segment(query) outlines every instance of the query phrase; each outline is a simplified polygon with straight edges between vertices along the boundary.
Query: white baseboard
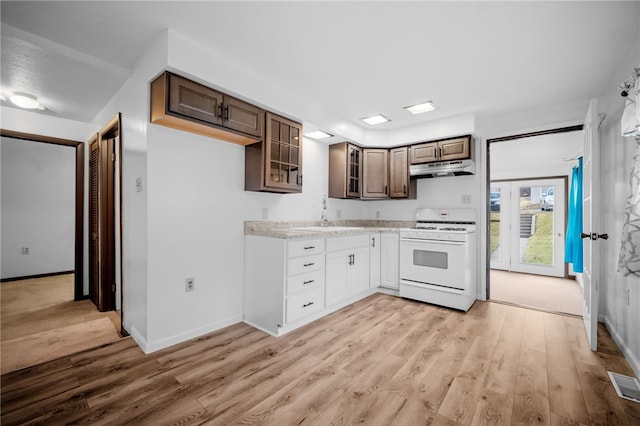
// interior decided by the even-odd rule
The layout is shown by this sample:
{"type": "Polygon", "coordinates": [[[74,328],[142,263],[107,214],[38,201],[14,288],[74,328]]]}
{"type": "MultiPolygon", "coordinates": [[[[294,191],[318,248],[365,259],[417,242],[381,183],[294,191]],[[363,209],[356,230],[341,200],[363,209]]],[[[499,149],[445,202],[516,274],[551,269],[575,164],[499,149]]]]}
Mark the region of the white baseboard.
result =
{"type": "Polygon", "coordinates": [[[142,335],[136,328],[132,326],[132,327],[128,330],[132,338],[136,343],[143,351],[145,354],[149,353],[147,350],[147,343],[146,339],[142,335]]]}
{"type": "Polygon", "coordinates": [[[605,317],[604,322],[610,334],[636,375],[636,377],[640,377],[640,360],[636,356],[624,343],[621,335],[616,331],[608,317],[605,317]]]}
{"type": "Polygon", "coordinates": [[[155,341],[146,343],[146,346],[141,346],[144,352],[148,354],[168,347],[206,334],[237,323],[242,322],[242,315],[238,315],[218,321],[175,335],[155,341]]]}

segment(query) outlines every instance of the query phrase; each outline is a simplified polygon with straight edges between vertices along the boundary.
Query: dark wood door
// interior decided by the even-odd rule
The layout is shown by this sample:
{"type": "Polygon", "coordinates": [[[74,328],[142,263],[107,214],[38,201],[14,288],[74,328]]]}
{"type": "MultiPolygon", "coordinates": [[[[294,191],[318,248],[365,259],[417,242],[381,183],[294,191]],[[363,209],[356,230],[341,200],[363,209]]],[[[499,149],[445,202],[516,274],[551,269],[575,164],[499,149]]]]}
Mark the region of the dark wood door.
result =
{"type": "Polygon", "coordinates": [[[223,125],[223,113],[222,108],[223,98],[223,94],[215,90],[173,74],[169,74],[169,111],[179,114],[185,117],[194,119],[213,124],[219,125],[223,125]]]}
{"type": "Polygon", "coordinates": [[[100,153],[98,140],[95,139],[90,142],[89,157],[89,269],[90,291],[91,299],[97,307],[100,303],[100,286],[101,282],[100,261],[100,225],[99,220],[100,198],[99,184],[100,182],[100,153]]]}
{"type": "Polygon", "coordinates": [[[225,95],[223,103],[223,125],[228,128],[261,138],[264,131],[264,110],[235,98],[225,95]]]}
{"type": "Polygon", "coordinates": [[[363,149],[363,175],[362,198],[388,198],[388,150],[384,149],[363,149]]]}
{"type": "Polygon", "coordinates": [[[408,147],[405,147],[391,149],[389,152],[390,157],[389,162],[390,188],[389,194],[390,198],[405,198],[408,196],[409,186],[408,147]]]}
{"type": "Polygon", "coordinates": [[[270,113],[266,113],[266,131],[265,140],[266,146],[264,159],[265,163],[265,187],[282,190],[286,192],[302,192],[302,126],[297,123],[270,113]]]}
{"type": "Polygon", "coordinates": [[[114,179],[115,175],[115,139],[97,139],[90,143],[90,199],[89,203],[90,255],[89,267],[90,265],[90,298],[100,311],[115,310],[115,223],[114,219],[115,203],[114,179]]]}

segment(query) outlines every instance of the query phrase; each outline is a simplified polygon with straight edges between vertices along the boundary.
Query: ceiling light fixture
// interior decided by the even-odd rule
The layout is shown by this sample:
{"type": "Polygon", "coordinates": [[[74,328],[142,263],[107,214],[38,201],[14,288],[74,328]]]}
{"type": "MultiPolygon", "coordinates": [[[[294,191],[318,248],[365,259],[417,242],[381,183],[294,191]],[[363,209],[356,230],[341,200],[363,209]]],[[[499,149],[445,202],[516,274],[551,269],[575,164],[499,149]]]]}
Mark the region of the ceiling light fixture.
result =
{"type": "Polygon", "coordinates": [[[15,105],[22,108],[27,109],[44,109],[44,107],[39,103],[38,99],[34,96],[26,93],[19,92],[15,92],[10,96],[10,101],[15,105]]]}
{"type": "Polygon", "coordinates": [[[318,130],[304,134],[304,136],[315,140],[320,140],[328,138],[335,136],[333,135],[325,132],[321,130],[318,130]]]}
{"type": "Polygon", "coordinates": [[[404,107],[406,110],[413,114],[419,114],[427,112],[436,110],[438,108],[437,107],[432,101],[428,101],[423,103],[417,104],[410,106],[404,107]]]}
{"type": "Polygon", "coordinates": [[[363,118],[360,118],[360,120],[370,125],[376,125],[391,121],[391,120],[381,114],[377,114],[375,115],[363,118]]]}

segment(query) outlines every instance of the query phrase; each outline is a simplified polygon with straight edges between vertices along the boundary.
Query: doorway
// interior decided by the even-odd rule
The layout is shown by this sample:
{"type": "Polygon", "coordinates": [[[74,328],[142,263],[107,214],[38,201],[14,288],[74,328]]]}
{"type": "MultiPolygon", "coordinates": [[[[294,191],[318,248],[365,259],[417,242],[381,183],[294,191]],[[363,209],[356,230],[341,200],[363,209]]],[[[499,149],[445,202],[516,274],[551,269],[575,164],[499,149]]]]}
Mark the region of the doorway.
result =
{"type": "MultiPolygon", "coordinates": [[[[89,237],[89,296],[100,311],[117,311],[122,318],[122,281],[121,214],[121,155],[120,114],[118,114],[98,132],[89,142],[89,237]]],[[[121,333],[126,333],[123,327],[121,319],[121,333]]]]}
{"type": "Polygon", "coordinates": [[[566,177],[505,181],[491,181],[491,206],[490,218],[491,224],[490,243],[491,269],[559,277],[566,277],[566,270],[564,261],[565,233],[566,177]]]}
{"type": "Polygon", "coordinates": [[[487,298],[537,309],[578,315],[582,297],[582,289],[564,260],[566,225],[566,195],[568,191],[568,177],[575,162],[564,161],[577,155],[582,151],[582,125],[518,135],[488,140],[487,147],[487,231],[487,298]]]}

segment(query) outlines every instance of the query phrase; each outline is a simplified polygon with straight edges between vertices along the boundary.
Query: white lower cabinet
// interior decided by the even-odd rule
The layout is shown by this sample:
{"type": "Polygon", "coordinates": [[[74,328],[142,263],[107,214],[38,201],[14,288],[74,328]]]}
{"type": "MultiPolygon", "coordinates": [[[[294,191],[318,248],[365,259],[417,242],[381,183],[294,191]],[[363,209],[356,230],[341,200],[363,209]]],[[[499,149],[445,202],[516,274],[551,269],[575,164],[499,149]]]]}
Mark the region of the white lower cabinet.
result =
{"type": "Polygon", "coordinates": [[[327,238],[326,245],[327,250],[326,259],[326,306],[331,306],[369,289],[369,239],[367,234],[341,237],[327,238]]]}
{"type": "Polygon", "coordinates": [[[325,238],[288,240],[284,239],[247,235],[245,239],[245,271],[244,294],[244,321],[253,326],[274,335],[282,334],[281,330],[296,323],[304,324],[304,319],[320,312],[325,308],[324,296],[325,270],[325,238]]]}
{"type": "Polygon", "coordinates": [[[396,232],[383,232],[381,235],[381,269],[381,286],[387,288],[397,290],[399,289],[399,234],[396,232]]]}
{"type": "Polygon", "coordinates": [[[379,287],[381,283],[381,248],[380,233],[373,233],[369,235],[369,262],[370,266],[369,281],[369,288],[373,289],[379,287]]]}
{"type": "Polygon", "coordinates": [[[250,235],[245,235],[244,322],[276,336],[281,335],[373,293],[382,276],[382,285],[389,285],[394,276],[397,289],[398,275],[397,271],[398,243],[398,233],[367,234],[303,239],[289,239],[250,235]],[[395,263],[395,270],[390,270],[395,263]]]}

